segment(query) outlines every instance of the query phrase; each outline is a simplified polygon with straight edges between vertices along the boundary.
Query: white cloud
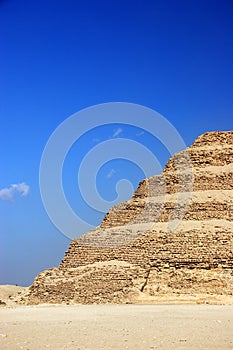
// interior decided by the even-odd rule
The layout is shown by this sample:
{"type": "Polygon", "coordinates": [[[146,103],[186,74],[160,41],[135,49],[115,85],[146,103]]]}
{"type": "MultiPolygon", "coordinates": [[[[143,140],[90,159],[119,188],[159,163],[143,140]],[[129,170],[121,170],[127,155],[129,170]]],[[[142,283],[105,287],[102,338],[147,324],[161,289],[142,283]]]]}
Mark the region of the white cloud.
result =
{"type": "Polygon", "coordinates": [[[23,183],[13,184],[10,187],[1,189],[0,192],[0,200],[5,201],[13,201],[16,195],[18,194],[24,197],[28,195],[29,193],[30,188],[26,183],[22,182],[23,183]]]}
{"type": "Polygon", "coordinates": [[[116,172],[114,169],[113,169],[112,168],[106,176],[109,180],[116,172]]]}
{"type": "Polygon", "coordinates": [[[123,129],[119,127],[118,129],[117,127],[116,131],[115,129],[113,135],[112,136],[113,138],[118,136],[119,134],[123,132],[123,129]]]}

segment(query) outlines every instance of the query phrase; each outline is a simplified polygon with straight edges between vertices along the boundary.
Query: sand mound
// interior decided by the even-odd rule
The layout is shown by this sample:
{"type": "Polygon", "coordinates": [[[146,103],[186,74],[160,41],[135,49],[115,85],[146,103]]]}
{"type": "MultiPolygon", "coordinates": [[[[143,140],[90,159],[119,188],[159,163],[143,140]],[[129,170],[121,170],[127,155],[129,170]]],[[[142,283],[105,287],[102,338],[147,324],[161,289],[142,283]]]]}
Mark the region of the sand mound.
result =
{"type": "Polygon", "coordinates": [[[13,299],[20,293],[28,289],[27,288],[27,287],[18,286],[14,285],[0,285],[0,306],[4,306],[8,305],[9,306],[15,303],[13,299]]]}

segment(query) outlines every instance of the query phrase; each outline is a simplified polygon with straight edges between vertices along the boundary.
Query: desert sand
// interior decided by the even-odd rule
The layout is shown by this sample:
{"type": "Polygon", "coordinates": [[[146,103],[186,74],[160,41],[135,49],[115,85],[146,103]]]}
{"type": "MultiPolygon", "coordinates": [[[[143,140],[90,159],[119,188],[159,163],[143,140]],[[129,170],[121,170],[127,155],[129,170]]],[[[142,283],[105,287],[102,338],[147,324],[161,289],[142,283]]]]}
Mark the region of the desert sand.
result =
{"type": "Polygon", "coordinates": [[[98,305],[56,305],[22,306],[0,307],[0,349],[9,350],[23,349],[30,350],[50,349],[55,350],[121,350],[125,349],[136,350],[158,349],[165,350],[175,349],[204,350],[215,350],[233,349],[233,306],[228,305],[186,304],[167,303],[163,304],[158,304],[98,305]]]}
{"type": "Polygon", "coordinates": [[[196,304],[200,302],[207,302],[207,298],[189,299],[182,297],[176,299],[167,297],[160,298],[160,302],[142,300],[143,304],[133,304],[115,305],[111,304],[99,305],[52,305],[46,304],[34,306],[19,305],[14,300],[14,296],[23,290],[23,287],[9,286],[0,286],[0,298],[3,302],[0,308],[0,350],[15,350],[19,349],[32,350],[48,349],[53,350],[120,350],[124,349],[135,350],[142,350],[159,349],[163,350],[182,349],[195,350],[199,349],[206,350],[215,350],[233,349],[233,305],[220,305],[220,303],[229,303],[233,301],[223,296],[221,300],[209,296],[208,302],[213,304],[196,304]]]}

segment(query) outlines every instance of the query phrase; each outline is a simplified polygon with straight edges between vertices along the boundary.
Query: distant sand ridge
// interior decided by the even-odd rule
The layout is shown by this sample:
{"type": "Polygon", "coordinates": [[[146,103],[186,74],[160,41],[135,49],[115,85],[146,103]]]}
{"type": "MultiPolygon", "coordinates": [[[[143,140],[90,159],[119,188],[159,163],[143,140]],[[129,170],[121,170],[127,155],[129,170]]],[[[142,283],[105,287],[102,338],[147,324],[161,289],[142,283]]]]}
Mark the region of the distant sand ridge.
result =
{"type": "Polygon", "coordinates": [[[114,207],[107,213],[102,222],[96,229],[71,242],[63,260],[59,266],[40,273],[26,293],[19,295],[18,300],[27,304],[50,303],[119,303],[170,300],[199,300],[212,299],[219,300],[223,298],[231,300],[233,291],[233,131],[228,132],[212,132],[201,135],[192,146],[172,157],[168,162],[162,174],[143,180],[131,199],[114,207]]]}

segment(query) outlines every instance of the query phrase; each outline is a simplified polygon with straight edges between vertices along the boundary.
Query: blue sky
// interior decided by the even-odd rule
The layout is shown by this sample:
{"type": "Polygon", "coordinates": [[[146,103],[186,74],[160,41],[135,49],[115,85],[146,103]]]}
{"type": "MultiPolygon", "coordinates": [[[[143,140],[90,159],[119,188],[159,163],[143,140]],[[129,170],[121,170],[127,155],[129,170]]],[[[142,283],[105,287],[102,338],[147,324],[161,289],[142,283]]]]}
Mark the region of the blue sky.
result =
{"type": "MultiPolygon", "coordinates": [[[[138,1],[78,1],[68,0],[28,1],[2,0],[0,4],[0,74],[1,78],[0,93],[1,136],[0,211],[1,248],[0,263],[0,283],[29,285],[37,273],[44,269],[58,264],[70,242],[51,222],[43,206],[39,188],[39,167],[43,150],[52,132],[69,116],[92,105],[111,102],[128,102],[146,106],[162,114],[177,130],[187,145],[191,144],[198,135],[207,131],[232,129],[233,95],[233,6],[231,1],[138,1]],[[11,200],[6,200],[6,195],[11,196],[11,200]]],[[[84,156],[94,145],[113,138],[127,138],[141,143],[155,155],[163,168],[170,154],[163,145],[149,134],[135,127],[116,123],[91,130],[72,146],[64,164],[63,184],[67,199],[74,210],[93,225],[99,225],[103,214],[88,207],[81,198],[77,180],[78,167],[84,156]]],[[[131,181],[133,190],[144,176],[143,171],[130,161],[116,159],[103,165],[97,176],[97,186],[100,193],[106,200],[113,200],[116,196],[115,184],[121,179],[127,178],[131,181]]],[[[125,192],[126,199],[130,196],[130,191],[125,192]]],[[[86,122],[81,119],[80,125],[86,122]]]]}

